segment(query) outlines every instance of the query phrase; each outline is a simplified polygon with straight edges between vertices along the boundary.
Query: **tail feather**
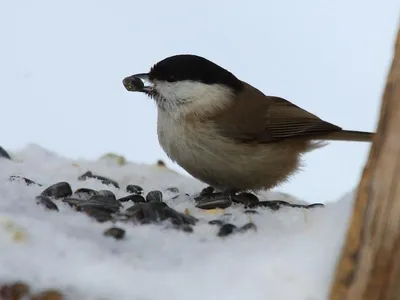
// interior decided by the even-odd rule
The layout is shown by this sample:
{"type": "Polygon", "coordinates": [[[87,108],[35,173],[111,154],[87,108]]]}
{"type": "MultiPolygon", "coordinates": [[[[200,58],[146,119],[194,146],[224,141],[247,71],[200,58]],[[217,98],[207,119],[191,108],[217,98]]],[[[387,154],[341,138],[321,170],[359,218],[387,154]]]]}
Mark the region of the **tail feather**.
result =
{"type": "Polygon", "coordinates": [[[334,141],[346,141],[367,142],[371,142],[373,137],[374,133],[370,132],[344,130],[340,131],[334,132],[327,134],[326,134],[318,138],[315,139],[317,140],[334,141]]]}

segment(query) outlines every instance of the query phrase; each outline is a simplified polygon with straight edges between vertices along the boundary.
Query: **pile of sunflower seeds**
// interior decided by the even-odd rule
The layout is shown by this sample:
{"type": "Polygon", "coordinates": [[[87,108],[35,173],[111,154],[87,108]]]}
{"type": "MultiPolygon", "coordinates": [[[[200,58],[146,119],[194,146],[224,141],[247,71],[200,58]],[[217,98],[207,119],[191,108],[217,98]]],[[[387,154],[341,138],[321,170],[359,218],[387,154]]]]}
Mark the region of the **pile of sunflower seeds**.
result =
{"type": "MultiPolygon", "coordinates": [[[[164,193],[159,190],[153,190],[145,193],[141,186],[133,184],[128,185],[124,188],[128,195],[118,199],[110,189],[97,190],[82,188],[73,191],[71,185],[67,182],[63,181],[51,185],[43,189],[41,193],[35,197],[36,203],[51,211],[59,211],[58,202],[66,203],[78,212],[83,213],[99,222],[105,222],[109,221],[114,224],[118,222],[131,223],[136,225],[153,224],[158,224],[188,233],[193,232],[193,228],[200,220],[186,212],[179,212],[169,206],[164,200],[164,193]]],[[[308,205],[291,204],[284,201],[260,201],[256,195],[250,192],[230,193],[216,192],[212,187],[208,187],[192,198],[186,194],[194,202],[196,207],[203,210],[224,209],[233,205],[245,207],[244,214],[258,214],[255,208],[265,207],[275,211],[286,206],[307,209],[323,205],[319,203],[308,205]]],[[[231,224],[222,218],[210,221],[209,224],[219,226],[218,236],[222,237],[241,232],[245,232],[249,230],[256,230],[256,224],[248,223],[241,227],[231,224]]],[[[78,177],[78,180],[83,181],[90,178],[98,180],[106,186],[122,189],[119,183],[107,177],[88,171],[78,177]]],[[[125,235],[124,229],[114,226],[105,230],[104,235],[118,239],[123,239],[125,235]]],[[[28,185],[35,185],[43,187],[43,185],[23,176],[15,175],[9,177],[9,181],[16,181],[28,185]]],[[[172,199],[179,198],[179,188],[171,187],[165,190],[176,195],[172,199]]],[[[10,155],[0,146],[0,159],[11,159],[10,155]]],[[[158,162],[161,166],[164,162],[158,162]]]]}
{"type": "MultiPolygon", "coordinates": [[[[200,220],[184,212],[179,212],[169,206],[164,200],[163,192],[155,190],[144,193],[142,186],[131,184],[126,186],[125,191],[129,194],[119,199],[110,189],[97,190],[82,188],[73,191],[69,183],[64,181],[48,186],[35,199],[36,203],[52,211],[59,211],[57,202],[67,203],[78,212],[83,213],[99,222],[105,222],[110,221],[114,224],[118,222],[132,223],[136,225],[153,224],[159,224],[189,233],[193,232],[193,228],[200,220]],[[123,203],[132,205],[127,207],[123,203]]],[[[235,205],[244,206],[246,214],[254,214],[258,212],[253,208],[266,207],[273,210],[277,210],[283,206],[297,207],[308,209],[323,204],[303,205],[290,204],[284,201],[260,201],[256,195],[246,192],[235,194],[216,192],[210,186],[200,192],[193,200],[200,209],[207,210],[219,208],[223,209],[235,205]]],[[[212,220],[208,224],[219,226],[217,236],[224,237],[236,233],[241,233],[251,230],[256,230],[256,225],[252,223],[239,227],[221,220],[212,220]]],[[[91,178],[98,180],[105,185],[120,189],[119,183],[104,176],[88,171],[77,178],[81,181],[91,178]]],[[[124,229],[115,226],[105,230],[104,235],[119,239],[123,239],[125,235],[124,229]]],[[[18,181],[28,185],[44,186],[26,177],[14,175],[9,178],[10,181],[18,181]]],[[[167,191],[178,194],[180,189],[171,186],[167,191]]],[[[173,199],[180,196],[176,195],[173,199]]]]}

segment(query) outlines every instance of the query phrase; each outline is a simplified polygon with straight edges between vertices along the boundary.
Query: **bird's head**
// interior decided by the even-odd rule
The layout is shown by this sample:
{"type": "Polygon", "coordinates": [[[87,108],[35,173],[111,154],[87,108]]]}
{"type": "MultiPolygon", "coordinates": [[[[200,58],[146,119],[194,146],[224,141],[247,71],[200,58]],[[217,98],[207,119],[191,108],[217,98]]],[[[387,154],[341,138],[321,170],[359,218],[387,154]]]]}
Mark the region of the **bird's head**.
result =
{"type": "Polygon", "coordinates": [[[174,113],[186,113],[195,111],[208,110],[220,107],[233,100],[234,96],[243,88],[243,83],[230,72],[214,63],[202,57],[194,55],[183,54],[169,57],[155,64],[148,73],[141,73],[126,77],[123,81],[125,88],[129,91],[143,92],[155,100],[159,109],[163,111],[174,113]],[[142,81],[148,82],[146,86],[142,81]]]}

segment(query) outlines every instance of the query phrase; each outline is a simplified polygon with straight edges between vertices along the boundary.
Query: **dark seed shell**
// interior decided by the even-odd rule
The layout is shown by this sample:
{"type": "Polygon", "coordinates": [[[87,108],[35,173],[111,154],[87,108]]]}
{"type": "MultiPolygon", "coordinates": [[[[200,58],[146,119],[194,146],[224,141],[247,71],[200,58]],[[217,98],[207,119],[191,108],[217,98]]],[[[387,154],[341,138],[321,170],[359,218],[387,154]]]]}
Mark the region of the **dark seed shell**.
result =
{"type": "Polygon", "coordinates": [[[174,223],[172,228],[188,233],[192,233],[194,231],[192,226],[186,224],[180,225],[176,225],[174,223]]]}
{"type": "Polygon", "coordinates": [[[146,201],[149,202],[161,202],[163,199],[163,195],[161,191],[157,190],[154,190],[147,193],[146,197],[146,201]]]}
{"type": "Polygon", "coordinates": [[[158,160],[156,164],[157,164],[157,166],[161,167],[165,167],[166,165],[164,161],[162,160],[158,160]]]}
{"type": "Polygon", "coordinates": [[[135,185],[131,184],[126,187],[126,192],[133,194],[140,195],[143,193],[143,188],[137,185],[135,185]]]}
{"type": "Polygon", "coordinates": [[[138,203],[128,208],[125,212],[129,217],[131,219],[135,221],[139,221],[143,220],[144,217],[143,212],[143,208],[142,210],[143,205],[146,205],[143,203],[138,203]]]}
{"type": "Polygon", "coordinates": [[[117,188],[119,188],[119,184],[115,181],[110,179],[103,176],[98,175],[94,174],[90,171],[85,172],[85,173],[78,177],[78,180],[82,180],[81,181],[85,180],[89,178],[93,178],[101,181],[103,184],[108,185],[112,185],[117,188]]]}
{"type": "Polygon", "coordinates": [[[181,230],[188,233],[192,233],[194,231],[192,226],[188,225],[184,224],[186,225],[182,225],[180,228],[181,230]]]}
{"type": "Polygon", "coordinates": [[[160,221],[162,220],[160,219],[165,219],[165,215],[164,211],[154,206],[149,205],[149,203],[145,203],[142,207],[143,216],[143,220],[149,223],[156,223],[160,221]]]}
{"type": "Polygon", "coordinates": [[[182,217],[185,224],[194,225],[198,222],[198,219],[190,215],[186,214],[180,213],[181,217],[182,217]]]}
{"type": "Polygon", "coordinates": [[[23,177],[18,175],[14,175],[9,177],[9,181],[24,181],[25,184],[29,186],[31,185],[35,185],[42,186],[42,184],[37,183],[34,181],[25,177],[23,177]]]}
{"type": "Polygon", "coordinates": [[[130,218],[131,217],[127,214],[123,212],[121,213],[122,212],[118,212],[114,214],[113,215],[113,221],[116,222],[118,221],[123,222],[127,222],[130,218]]]}
{"type": "Polygon", "coordinates": [[[169,207],[168,207],[164,209],[164,210],[166,217],[167,218],[175,225],[183,225],[185,222],[181,214],[175,210],[169,207]]]}
{"type": "Polygon", "coordinates": [[[240,203],[246,205],[254,204],[259,202],[259,200],[257,196],[251,193],[244,192],[236,195],[232,195],[232,201],[236,203],[240,203]]]}
{"type": "Polygon", "coordinates": [[[133,220],[141,223],[142,224],[159,223],[168,220],[175,226],[189,225],[193,225],[197,222],[196,218],[181,213],[171,208],[164,202],[147,202],[145,203],[139,203],[134,205],[130,207],[125,211],[126,215],[133,220]]]}
{"type": "Polygon", "coordinates": [[[239,231],[243,233],[244,232],[248,232],[246,231],[252,230],[256,231],[257,229],[256,225],[253,223],[250,222],[246,224],[241,227],[240,227],[239,231]]]}
{"type": "Polygon", "coordinates": [[[131,195],[126,196],[118,199],[119,202],[123,202],[132,201],[134,203],[142,203],[146,202],[145,198],[143,196],[135,194],[131,194],[131,195]]]}
{"type": "Polygon", "coordinates": [[[85,201],[80,199],[69,197],[65,197],[67,198],[62,199],[62,202],[69,204],[70,206],[75,208],[83,201],[85,201]]]}
{"type": "Polygon", "coordinates": [[[209,209],[222,208],[220,209],[226,208],[232,205],[232,201],[230,195],[225,194],[221,193],[215,193],[209,196],[202,196],[202,199],[198,200],[196,207],[202,209],[209,209]]]}
{"type": "Polygon", "coordinates": [[[209,195],[213,194],[213,193],[215,189],[213,187],[209,186],[205,188],[200,192],[201,197],[202,196],[209,195]]]}
{"type": "Polygon", "coordinates": [[[141,210],[143,205],[141,204],[143,203],[138,203],[136,204],[131,206],[125,210],[126,213],[130,213],[135,211],[137,210],[141,210]]]}
{"type": "Polygon", "coordinates": [[[98,194],[96,190],[91,189],[87,188],[79,188],[81,189],[77,189],[71,196],[71,198],[79,199],[83,200],[87,200],[90,199],[91,196],[96,195],[98,194]]]}
{"type": "Polygon", "coordinates": [[[172,193],[179,193],[179,189],[176,187],[170,187],[165,190],[168,191],[172,193]]]}
{"type": "Polygon", "coordinates": [[[224,237],[229,235],[233,233],[237,230],[237,227],[235,225],[228,223],[226,223],[220,227],[217,235],[220,237],[224,237]]]}
{"type": "Polygon", "coordinates": [[[115,195],[112,191],[108,190],[101,190],[97,191],[98,194],[103,196],[112,198],[116,200],[116,196],[115,195]]]}
{"type": "Polygon", "coordinates": [[[79,207],[77,208],[90,207],[95,207],[102,208],[109,211],[113,212],[117,212],[122,206],[118,201],[110,197],[106,197],[101,195],[93,195],[89,200],[85,201],[83,201],[77,205],[79,207]]]}
{"type": "Polygon", "coordinates": [[[41,194],[42,195],[55,198],[56,199],[68,197],[72,195],[72,190],[70,184],[67,182],[59,182],[57,183],[52,185],[45,189],[41,194]]]}
{"type": "Polygon", "coordinates": [[[87,201],[82,201],[76,205],[78,209],[85,210],[91,208],[96,209],[100,209],[109,213],[114,213],[119,211],[119,208],[111,204],[112,205],[110,205],[103,203],[87,201]]]}
{"type": "Polygon", "coordinates": [[[323,206],[323,204],[319,203],[312,204],[310,205],[292,204],[288,202],[280,200],[277,200],[273,201],[262,201],[253,205],[249,205],[249,207],[253,208],[254,207],[266,207],[273,210],[277,210],[284,206],[289,207],[298,208],[302,208],[307,209],[320,206],[323,206]]]}
{"type": "Polygon", "coordinates": [[[89,216],[93,218],[97,221],[102,223],[103,222],[109,221],[113,219],[112,218],[111,212],[103,208],[99,207],[88,206],[84,206],[81,210],[89,216]]]}
{"type": "Polygon", "coordinates": [[[44,206],[45,207],[50,210],[54,210],[59,211],[59,210],[56,204],[48,197],[43,195],[40,195],[35,198],[36,199],[36,203],[44,206]]]}
{"type": "Polygon", "coordinates": [[[245,210],[244,213],[249,214],[260,214],[255,210],[245,210]]]}
{"type": "Polygon", "coordinates": [[[109,237],[113,237],[118,240],[123,239],[125,235],[125,230],[121,228],[117,227],[112,227],[104,231],[104,235],[109,237]]]}
{"type": "Polygon", "coordinates": [[[11,160],[11,159],[10,155],[5,151],[7,150],[4,150],[0,145],[0,158],[3,158],[11,160]]]}
{"type": "Polygon", "coordinates": [[[118,207],[122,207],[122,204],[117,200],[113,197],[111,197],[100,195],[92,195],[88,200],[88,202],[96,202],[103,203],[109,205],[113,205],[118,207]]]}
{"type": "Polygon", "coordinates": [[[129,91],[135,92],[138,91],[142,91],[144,87],[144,83],[143,82],[140,78],[134,76],[130,76],[123,79],[123,84],[125,88],[129,91]]]}
{"type": "Polygon", "coordinates": [[[287,205],[291,205],[287,202],[278,200],[276,201],[261,201],[258,203],[251,204],[248,206],[249,208],[262,207],[266,207],[270,209],[275,211],[281,208],[282,205],[289,206],[287,205]]]}
{"type": "Polygon", "coordinates": [[[145,219],[151,220],[156,223],[163,221],[168,218],[167,211],[169,208],[166,203],[162,202],[150,202],[143,205],[143,211],[145,219]],[[151,215],[156,216],[155,219],[147,218],[145,214],[151,211],[151,215]]]}
{"type": "Polygon", "coordinates": [[[216,225],[221,226],[225,223],[223,221],[216,219],[214,220],[212,220],[208,222],[208,224],[212,225],[216,225]]]}
{"type": "Polygon", "coordinates": [[[311,204],[307,206],[307,208],[322,207],[324,207],[324,204],[320,203],[313,203],[315,204],[311,204]]]}

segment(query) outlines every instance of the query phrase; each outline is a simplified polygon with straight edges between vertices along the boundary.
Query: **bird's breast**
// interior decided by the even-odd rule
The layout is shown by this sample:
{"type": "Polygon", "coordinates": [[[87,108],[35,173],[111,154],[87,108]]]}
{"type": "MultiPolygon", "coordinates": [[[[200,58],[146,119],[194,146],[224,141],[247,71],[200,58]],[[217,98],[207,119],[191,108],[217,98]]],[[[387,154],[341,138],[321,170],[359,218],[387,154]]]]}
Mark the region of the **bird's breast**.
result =
{"type": "Polygon", "coordinates": [[[190,122],[182,121],[182,119],[174,119],[159,113],[157,128],[159,143],[166,153],[172,160],[177,162],[177,163],[185,166],[192,163],[201,163],[202,160],[208,160],[210,159],[209,155],[210,149],[214,147],[213,143],[210,139],[210,130],[211,130],[207,124],[201,124],[198,122],[190,122]]]}

